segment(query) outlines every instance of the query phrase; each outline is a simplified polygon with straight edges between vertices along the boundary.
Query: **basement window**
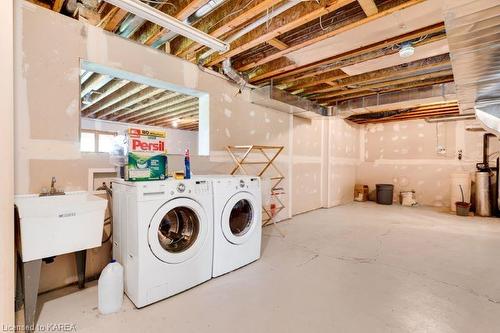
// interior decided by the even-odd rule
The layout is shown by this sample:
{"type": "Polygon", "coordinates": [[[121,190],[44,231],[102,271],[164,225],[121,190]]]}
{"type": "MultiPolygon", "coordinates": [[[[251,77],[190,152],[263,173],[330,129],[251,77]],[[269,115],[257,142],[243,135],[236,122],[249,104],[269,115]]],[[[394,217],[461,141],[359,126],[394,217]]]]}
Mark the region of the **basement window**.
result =
{"type": "Polygon", "coordinates": [[[113,145],[114,140],[117,134],[113,132],[106,132],[88,131],[82,130],[80,137],[80,152],[97,153],[108,153],[112,151],[113,145]]]}

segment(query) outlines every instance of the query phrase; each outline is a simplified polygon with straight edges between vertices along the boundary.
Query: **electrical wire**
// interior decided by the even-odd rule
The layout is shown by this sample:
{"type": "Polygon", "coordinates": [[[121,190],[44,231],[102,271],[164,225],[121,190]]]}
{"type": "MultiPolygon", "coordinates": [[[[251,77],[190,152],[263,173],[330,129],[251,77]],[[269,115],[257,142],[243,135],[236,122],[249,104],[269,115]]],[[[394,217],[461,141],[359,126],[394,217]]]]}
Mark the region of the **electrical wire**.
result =
{"type": "Polygon", "coordinates": [[[143,3],[157,5],[167,5],[172,6],[177,12],[177,8],[179,8],[172,3],[166,1],[156,0],[141,0],[143,3]]]}
{"type": "Polygon", "coordinates": [[[229,17],[230,17],[240,12],[245,10],[249,5],[256,1],[257,0],[250,0],[246,5],[241,8],[230,13],[222,18],[218,21],[217,21],[211,25],[208,29],[209,30],[213,27],[215,26],[229,17]]]}

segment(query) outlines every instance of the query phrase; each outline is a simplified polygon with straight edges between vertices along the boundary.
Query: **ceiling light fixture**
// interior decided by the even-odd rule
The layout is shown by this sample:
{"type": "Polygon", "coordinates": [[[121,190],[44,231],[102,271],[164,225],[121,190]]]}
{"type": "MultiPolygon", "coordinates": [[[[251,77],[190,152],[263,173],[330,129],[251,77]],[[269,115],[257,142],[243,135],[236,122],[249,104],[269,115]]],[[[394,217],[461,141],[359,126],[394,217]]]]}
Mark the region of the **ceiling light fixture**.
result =
{"type": "Polygon", "coordinates": [[[229,44],[211,36],[180,21],[175,18],[164,13],[159,10],[137,0],[105,0],[109,3],[151,22],[159,25],[166,29],[170,30],[219,52],[224,52],[229,50],[229,44]]]}
{"type": "Polygon", "coordinates": [[[411,42],[407,42],[403,43],[400,50],[399,49],[399,54],[401,58],[407,58],[412,56],[415,52],[415,48],[413,47],[411,42]]]}
{"type": "Polygon", "coordinates": [[[178,122],[179,124],[180,119],[177,118],[173,120],[172,125],[175,129],[176,128],[178,127],[178,122]]]}

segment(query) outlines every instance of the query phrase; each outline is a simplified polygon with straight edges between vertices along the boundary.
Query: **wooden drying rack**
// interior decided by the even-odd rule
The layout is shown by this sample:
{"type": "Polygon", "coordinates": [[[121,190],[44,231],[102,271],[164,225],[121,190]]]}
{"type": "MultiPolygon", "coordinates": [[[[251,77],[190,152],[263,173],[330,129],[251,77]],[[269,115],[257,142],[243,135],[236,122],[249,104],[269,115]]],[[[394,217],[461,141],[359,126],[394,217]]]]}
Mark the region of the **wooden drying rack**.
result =
{"type": "MultiPolygon", "coordinates": [[[[262,177],[264,173],[270,169],[274,169],[274,176],[270,176],[271,184],[271,193],[277,190],[280,183],[284,180],[284,176],[274,163],[279,154],[281,153],[284,148],[283,146],[246,145],[240,146],[227,146],[226,149],[235,163],[236,164],[231,173],[231,175],[237,174],[238,171],[248,176],[248,172],[243,165],[252,165],[261,166],[260,170],[257,174],[257,176],[262,177]],[[251,161],[247,160],[251,153],[259,153],[266,159],[263,161],[251,161]]],[[[265,226],[271,223],[275,223],[274,218],[279,212],[285,208],[283,203],[277,195],[275,198],[277,205],[272,212],[270,207],[262,206],[263,212],[266,216],[263,216],[262,225],[265,226]]]]}

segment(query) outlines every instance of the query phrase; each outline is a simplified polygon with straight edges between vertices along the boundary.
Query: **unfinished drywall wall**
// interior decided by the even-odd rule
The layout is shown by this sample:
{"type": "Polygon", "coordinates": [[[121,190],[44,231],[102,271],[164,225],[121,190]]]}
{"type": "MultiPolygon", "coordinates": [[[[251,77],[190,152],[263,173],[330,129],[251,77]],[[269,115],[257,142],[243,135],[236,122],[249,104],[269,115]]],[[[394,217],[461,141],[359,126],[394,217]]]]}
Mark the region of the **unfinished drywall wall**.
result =
{"type": "MultiPolygon", "coordinates": [[[[210,93],[210,158],[193,158],[193,171],[197,173],[223,173],[229,171],[231,162],[223,148],[229,144],[275,144],[288,145],[289,127],[288,115],[248,103],[248,91],[238,94],[238,88],[224,80],[201,71],[194,65],[180,59],[123,39],[86,24],[79,22],[25,2],[19,1],[18,5],[16,34],[18,43],[16,50],[20,62],[16,68],[17,87],[16,91],[17,121],[16,167],[20,170],[16,179],[16,193],[38,192],[41,181],[38,169],[33,168],[33,159],[37,164],[59,165],[51,171],[60,175],[61,179],[74,173],[71,162],[83,158],[78,148],[79,120],[79,60],[83,59],[105,66],[135,73],[189,88],[210,93]]],[[[286,148],[278,162],[283,164],[283,170],[287,172],[288,153],[286,148]]],[[[285,218],[290,213],[285,211],[285,218]]]]}
{"type": "MultiPolygon", "coordinates": [[[[16,86],[15,93],[16,118],[15,139],[16,193],[20,194],[40,191],[41,187],[46,186],[53,175],[57,177],[59,186],[65,190],[87,189],[88,168],[110,167],[108,161],[100,156],[82,154],[79,150],[79,85],[80,59],[164,81],[209,93],[209,103],[210,157],[192,156],[192,171],[197,174],[228,173],[232,167],[232,162],[224,148],[228,145],[260,144],[265,145],[282,145],[286,147],[276,162],[286,178],[282,185],[285,191],[283,199],[287,207],[277,218],[282,220],[292,215],[289,175],[291,170],[291,156],[293,116],[249,103],[249,90],[238,93],[238,88],[222,78],[203,72],[195,65],[153,49],[126,40],[91,26],[23,1],[16,1],[16,40],[15,51],[18,62],[15,67],[16,86]]],[[[48,290],[76,281],[73,255],[57,257],[53,264],[43,265],[41,290],[48,290]]],[[[107,259],[107,248],[89,251],[88,264],[88,277],[98,272],[107,259]]],[[[313,192],[316,184],[303,179],[302,184],[312,186],[303,190],[308,193],[313,192]]],[[[307,207],[316,207],[320,205],[318,197],[313,196],[307,207]]],[[[308,135],[310,131],[304,129],[295,136],[308,135]]]]}
{"type": "Polygon", "coordinates": [[[14,50],[13,37],[14,33],[13,16],[13,1],[0,1],[0,74],[0,110],[2,110],[2,117],[0,123],[0,141],[2,145],[2,162],[0,168],[0,258],[0,326],[4,330],[14,330],[14,273],[15,269],[14,238],[14,229],[13,202],[14,184],[13,180],[14,172],[14,165],[13,161],[14,153],[13,147],[14,125],[14,83],[13,68],[14,60],[13,56],[14,50]]]}
{"type": "Polygon", "coordinates": [[[356,168],[360,161],[360,150],[359,140],[360,130],[357,125],[348,122],[338,117],[329,118],[328,150],[329,154],[328,159],[328,165],[329,169],[328,174],[328,207],[336,206],[353,201],[353,191],[356,178],[356,168]]]}
{"type": "Polygon", "coordinates": [[[321,196],[321,188],[323,183],[322,168],[322,137],[326,129],[324,127],[324,120],[319,119],[315,120],[293,117],[293,148],[292,159],[293,163],[292,174],[292,207],[294,215],[322,207],[321,196]]]}
{"type": "MultiPolygon", "coordinates": [[[[421,120],[410,121],[365,125],[362,130],[361,145],[364,151],[362,163],[357,168],[356,183],[369,185],[370,189],[374,191],[376,183],[390,183],[395,185],[395,200],[400,191],[415,190],[417,199],[420,204],[446,207],[450,206],[450,188],[451,174],[455,172],[475,172],[475,164],[482,160],[482,139],[484,132],[472,132],[464,130],[471,121],[448,122],[431,124],[421,120]],[[462,150],[463,160],[458,160],[458,150],[462,150]]],[[[491,152],[498,150],[498,140],[492,140],[491,152]]]]}

